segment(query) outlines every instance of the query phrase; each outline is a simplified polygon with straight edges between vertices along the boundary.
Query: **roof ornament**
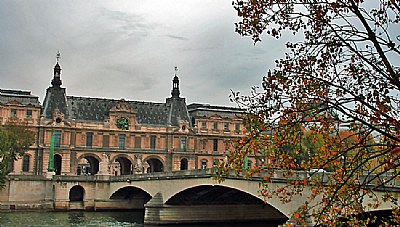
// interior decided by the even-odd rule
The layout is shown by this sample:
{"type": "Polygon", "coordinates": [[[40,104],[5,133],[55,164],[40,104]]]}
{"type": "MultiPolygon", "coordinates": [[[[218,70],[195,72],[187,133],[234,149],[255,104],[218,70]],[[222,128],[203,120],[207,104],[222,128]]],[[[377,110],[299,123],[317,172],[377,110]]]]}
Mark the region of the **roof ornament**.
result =
{"type": "Polygon", "coordinates": [[[56,60],[58,64],[61,57],[60,51],[58,50],[56,56],[56,60]]]}
{"type": "Polygon", "coordinates": [[[174,67],[175,75],[176,76],[178,71],[178,67],[176,66],[174,67]]]}

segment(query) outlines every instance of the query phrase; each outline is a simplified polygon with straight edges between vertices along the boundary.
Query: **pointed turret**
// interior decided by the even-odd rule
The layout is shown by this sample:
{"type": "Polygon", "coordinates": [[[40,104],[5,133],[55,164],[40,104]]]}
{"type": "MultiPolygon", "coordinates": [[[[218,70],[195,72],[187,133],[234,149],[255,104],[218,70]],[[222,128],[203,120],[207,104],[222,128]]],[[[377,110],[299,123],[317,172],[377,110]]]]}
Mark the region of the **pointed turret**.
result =
{"type": "Polygon", "coordinates": [[[172,82],[173,82],[173,88],[171,94],[173,99],[174,98],[179,98],[180,94],[179,85],[179,79],[177,75],[178,68],[176,66],[175,69],[175,75],[172,82]]]}
{"type": "Polygon", "coordinates": [[[54,75],[52,80],[51,83],[53,86],[54,87],[60,87],[62,85],[61,76],[60,78],[61,74],[61,70],[62,70],[59,64],[60,54],[60,53],[58,50],[56,57],[57,61],[55,66],[54,69],[54,75]]]}
{"type": "Polygon", "coordinates": [[[178,68],[176,66],[175,68],[175,73],[172,81],[173,83],[171,94],[172,96],[166,99],[166,103],[171,107],[170,110],[168,124],[174,126],[179,126],[181,121],[188,122],[189,126],[190,124],[190,120],[185,99],[186,98],[180,97],[179,83],[179,79],[177,75],[178,68]]]}
{"type": "Polygon", "coordinates": [[[58,112],[62,114],[67,118],[68,118],[67,106],[66,93],[66,89],[61,87],[62,83],[60,75],[61,75],[61,68],[59,63],[60,57],[60,53],[58,50],[56,57],[57,61],[55,66],[54,67],[54,71],[53,78],[51,82],[51,86],[46,90],[46,94],[43,105],[42,114],[47,118],[53,118],[55,113],[58,112]]]}

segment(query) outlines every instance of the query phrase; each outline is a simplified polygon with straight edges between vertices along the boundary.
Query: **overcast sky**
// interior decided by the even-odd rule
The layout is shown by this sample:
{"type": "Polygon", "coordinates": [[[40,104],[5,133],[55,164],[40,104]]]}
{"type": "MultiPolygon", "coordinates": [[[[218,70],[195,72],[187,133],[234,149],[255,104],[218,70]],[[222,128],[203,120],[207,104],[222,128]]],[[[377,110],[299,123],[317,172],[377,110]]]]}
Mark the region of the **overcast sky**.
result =
{"type": "Polygon", "coordinates": [[[63,87],[67,87],[67,95],[76,96],[95,97],[158,102],[164,102],[170,95],[175,65],[179,70],[181,96],[187,98],[187,103],[208,103],[214,105],[236,106],[229,99],[230,89],[248,94],[251,86],[259,85],[262,77],[274,64],[275,59],[283,56],[284,47],[283,42],[264,36],[263,41],[255,46],[250,38],[244,38],[235,33],[234,23],[240,21],[229,0],[148,0],[144,1],[122,0],[115,1],[73,0],[64,1],[36,0],[0,0],[0,88],[29,90],[43,101],[46,88],[50,86],[58,49],[61,54],[61,61],[63,87]]]}

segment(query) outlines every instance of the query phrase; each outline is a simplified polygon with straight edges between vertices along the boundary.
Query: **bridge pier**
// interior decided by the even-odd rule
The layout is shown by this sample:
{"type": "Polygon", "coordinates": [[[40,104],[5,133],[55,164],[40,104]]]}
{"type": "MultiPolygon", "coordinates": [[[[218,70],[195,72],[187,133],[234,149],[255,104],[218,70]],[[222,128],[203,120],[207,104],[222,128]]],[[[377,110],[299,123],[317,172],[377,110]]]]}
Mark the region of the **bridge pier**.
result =
{"type": "Polygon", "coordinates": [[[151,225],[178,224],[201,223],[228,222],[241,222],[264,221],[266,222],[271,221],[280,221],[285,222],[288,218],[275,209],[268,209],[268,207],[257,204],[228,204],[220,205],[216,204],[208,205],[170,205],[164,204],[162,193],[157,193],[145,206],[145,212],[144,223],[151,225]]]}

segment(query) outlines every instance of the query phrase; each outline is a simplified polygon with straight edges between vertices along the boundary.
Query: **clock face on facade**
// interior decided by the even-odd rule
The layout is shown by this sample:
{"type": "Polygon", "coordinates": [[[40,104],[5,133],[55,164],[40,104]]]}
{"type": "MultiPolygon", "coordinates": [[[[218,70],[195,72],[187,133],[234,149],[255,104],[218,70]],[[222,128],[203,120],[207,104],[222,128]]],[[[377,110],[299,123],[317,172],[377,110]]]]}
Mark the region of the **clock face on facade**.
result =
{"type": "Polygon", "coordinates": [[[118,119],[117,122],[116,126],[121,129],[125,129],[125,130],[129,129],[129,126],[128,119],[124,117],[122,117],[118,119]]]}

